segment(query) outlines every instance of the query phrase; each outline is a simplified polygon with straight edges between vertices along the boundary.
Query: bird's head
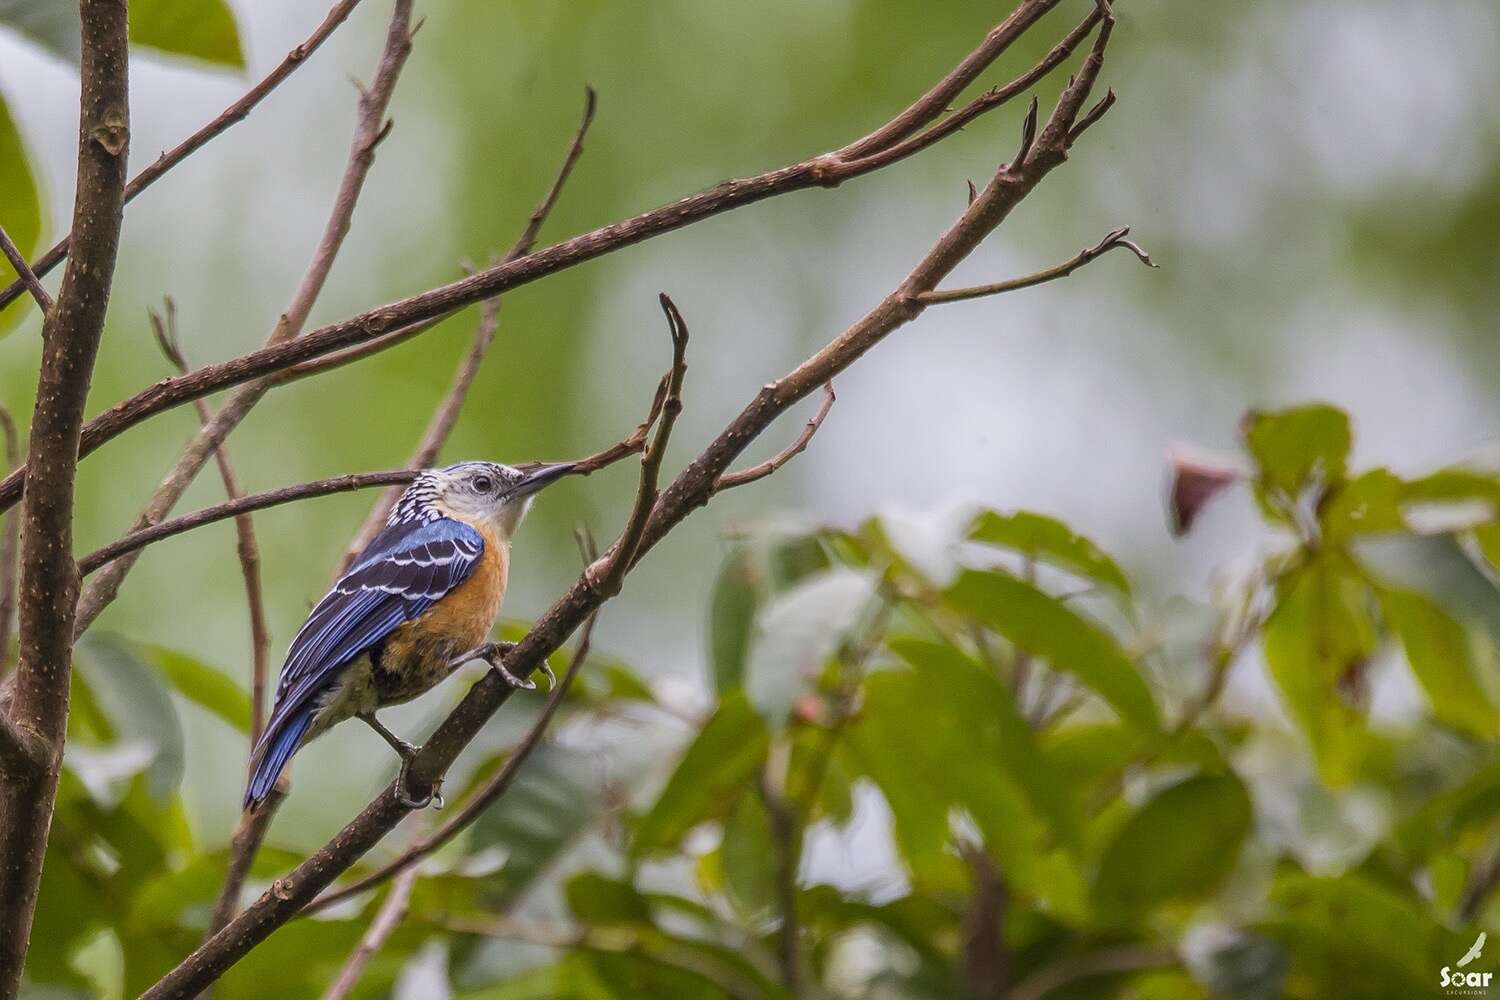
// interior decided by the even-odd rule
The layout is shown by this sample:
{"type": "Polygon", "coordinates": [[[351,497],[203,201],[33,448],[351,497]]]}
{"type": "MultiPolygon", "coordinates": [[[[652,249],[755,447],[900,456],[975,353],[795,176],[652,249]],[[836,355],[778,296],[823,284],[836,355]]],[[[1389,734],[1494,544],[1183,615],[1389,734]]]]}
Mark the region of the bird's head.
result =
{"type": "Polygon", "coordinates": [[[572,470],[576,463],[524,463],[516,466],[480,461],[472,461],[424,471],[418,474],[392,510],[389,521],[393,525],[411,521],[447,517],[473,524],[487,524],[504,540],[509,540],[526,513],[537,492],[572,470]]]}

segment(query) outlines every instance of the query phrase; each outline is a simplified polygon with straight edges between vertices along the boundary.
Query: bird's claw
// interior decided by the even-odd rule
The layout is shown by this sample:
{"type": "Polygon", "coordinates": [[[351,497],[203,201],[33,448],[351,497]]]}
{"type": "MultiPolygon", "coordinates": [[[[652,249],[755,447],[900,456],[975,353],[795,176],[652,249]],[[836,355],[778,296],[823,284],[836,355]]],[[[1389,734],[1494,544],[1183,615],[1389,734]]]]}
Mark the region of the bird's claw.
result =
{"type": "Polygon", "coordinates": [[[450,669],[456,668],[466,663],[476,659],[484,660],[492,666],[496,666],[498,661],[506,654],[515,648],[516,643],[510,642],[489,642],[469,650],[450,660],[449,665],[450,669]]]}
{"type": "Polygon", "coordinates": [[[425,809],[430,805],[437,809],[442,809],[445,803],[440,792],[435,788],[431,789],[425,797],[419,800],[412,797],[406,792],[409,767],[417,749],[413,747],[413,756],[403,756],[394,787],[396,801],[404,807],[415,811],[425,809]]]}
{"type": "Polygon", "coordinates": [[[505,667],[502,660],[498,657],[490,662],[492,668],[510,687],[528,690],[535,690],[536,683],[527,678],[523,678],[518,676],[505,667]]]}

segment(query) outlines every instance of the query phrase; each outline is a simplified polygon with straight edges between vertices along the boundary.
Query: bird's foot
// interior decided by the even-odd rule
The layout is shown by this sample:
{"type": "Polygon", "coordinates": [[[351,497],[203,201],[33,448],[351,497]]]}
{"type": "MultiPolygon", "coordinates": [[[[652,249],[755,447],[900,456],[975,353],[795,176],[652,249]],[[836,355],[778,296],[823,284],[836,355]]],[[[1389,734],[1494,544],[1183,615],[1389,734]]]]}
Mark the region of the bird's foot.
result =
{"type": "Polygon", "coordinates": [[[516,647],[516,642],[489,642],[473,648],[449,660],[449,668],[455,668],[476,659],[483,660],[493,665],[516,647]]]}
{"type": "Polygon", "coordinates": [[[445,803],[440,792],[434,787],[423,799],[416,799],[407,793],[409,767],[412,759],[404,757],[394,787],[394,794],[396,799],[403,807],[413,810],[421,810],[426,808],[430,805],[437,809],[442,809],[445,803]]]}
{"type": "MultiPolygon", "coordinates": [[[[533,691],[536,687],[534,682],[516,675],[505,666],[504,657],[517,647],[515,642],[491,642],[475,648],[450,661],[450,666],[456,666],[474,659],[485,660],[498,675],[511,687],[533,691]]],[[[551,670],[544,664],[543,669],[549,679],[555,686],[555,678],[551,670]]]]}
{"type": "Polygon", "coordinates": [[[373,713],[359,717],[387,742],[392,749],[400,757],[401,762],[394,789],[395,797],[400,804],[410,809],[417,810],[425,808],[431,804],[441,809],[444,803],[441,794],[434,788],[425,798],[418,800],[409,795],[406,790],[409,767],[422,748],[406,741],[397,736],[377,720],[373,713]]]}

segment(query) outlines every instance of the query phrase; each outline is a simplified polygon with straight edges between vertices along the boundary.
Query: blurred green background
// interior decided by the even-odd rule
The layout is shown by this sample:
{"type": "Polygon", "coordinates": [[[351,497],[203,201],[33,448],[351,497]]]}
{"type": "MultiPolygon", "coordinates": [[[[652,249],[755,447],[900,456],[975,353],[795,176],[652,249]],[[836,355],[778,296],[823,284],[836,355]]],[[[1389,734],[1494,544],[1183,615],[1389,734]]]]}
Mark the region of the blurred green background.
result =
{"type": "MultiPolygon", "coordinates": [[[[1164,455],[1175,441],[1231,448],[1244,410],[1318,397],[1348,410],[1357,428],[1356,463],[1418,473],[1480,452],[1500,434],[1500,258],[1494,237],[1500,220],[1500,9],[1490,0],[1225,4],[1119,0],[1120,21],[1103,76],[1121,101],[1072,156],[962,268],[953,283],[992,281],[1057,262],[1126,223],[1162,269],[1112,254],[1064,283],[928,312],[839,380],[839,402],[808,454],[771,480],[714,502],[654,551],[602,617],[597,641],[685,706],[704,704],[707,594],[733,533],[786,512],[810,522],[852,525],[874,512],[921,527],[971,503],[1048,511],[1118,555],[1149,606],[1205,591],[1219,569],[1267,545],[1253,505],[1243,496],[1212,509],[1190,539],[1173,542],[1163,513],[1164,455]]],[[[314,326],[443,282],[511,245],[578,123],[585,82],[599,91],[599,115],[576,173],[542,235],[543,244],[641,211],[726,178],[759,172],[844,143],[882,122],[952,66],[1004,13],[1005,4],[914,0],[462,2],[417,4],[425,22],[393,103],[394,131],[381,150],[314,326]]],[[[779,197],[571,270],[505,296],[499,337],[443,458],[552,459],[595,451],[635,426],[668,352],[655,292],[672,293],[694,330],[686,404],[667,467],[686,461],[751,395],[857,318],[895,283],[964,205],[966,179],[983,180],[1016,145],[1020,106],[996,113],[916,159],[838,188],[779,197]]],[[[389,7],[367,0],[332,41],[252,115],[131,204],[91,407],[96,412],[168,373],[151,340],[144,310],[172,295],[192,362],[220,361],[261,344],[307,263],[343,165],[356,97],[348,78],[371,76],[389,7]]],[[[332,375],[274,391],[229,442],[249,489],[401,464],[413,446],[478,320],[471,309],[408,344],[332,375]]],[[[249,643],[229,523],[151,548],[96,629],[188,652],[243,679],[249,643]]],[[[142,165],[215,114],[316,25],[320,5],[278,0],[232,4],[247,62],[243,74],[144,51],[132,66],[133,164],[142,165]]],[[[46,244],[67,226],[78,90],[70,64],[0,29],[0,85],[41,183],[46,244]]],[[[625,466],[555,488],[537,506],[518,543],[507,616],[536,616],[577,572],[572,526],[612,534],[635,485],[625,466]]],[[[354,494],[257,516],[275,656],[281,654],[371,499],[354,494]]],[[[78,537],[85,550],[122,532],[197,423],[184,407],[109,444],[82,465],[78,537]]],[[[298,757],[297,786],[272,839],[289,849],[319,845],[390,773],[364,732],[338,732],[298,757]]],[[[188,712],[187,801],[205,840],[223,839],[236,814],[243,742],[216,719],[188,712]]],[[[0,399],[23,421],[31,406],[39,343],[34,313],[0,340],[0,399]]],[[[1032,63],[1088,5],[1064,4],[983,79],[1000,83],[1032,63]]],[[[399,729],[419,734],[462,689],[457,683],[394,715],[399,729]]],[[[207,470],[179,509],[216,501],[221,487],[207,470]]],[[[767,455],[797,432],[791,416],[757,448],[767,455]]],[[[1270,697],[1253,679],[1236,694],[1252,709],[1270,697]]]]}

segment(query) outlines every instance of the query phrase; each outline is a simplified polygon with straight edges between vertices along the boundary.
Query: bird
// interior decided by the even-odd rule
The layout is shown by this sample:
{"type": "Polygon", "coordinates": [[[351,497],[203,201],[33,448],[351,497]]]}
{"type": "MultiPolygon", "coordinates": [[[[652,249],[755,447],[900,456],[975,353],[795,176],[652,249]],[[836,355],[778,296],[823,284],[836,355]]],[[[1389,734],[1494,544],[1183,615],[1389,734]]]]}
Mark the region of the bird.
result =
{"type": "Polygon", "coordinates": [[[1483,948],[1487,939],[1487,933],[1482,930],[1474,943],[1463,957],[1456,962],[1456,966],[1460,968],[1467,966],[1482,955],[1483,948]]]}
{"type": "Polygon", "coordinates": [[[437,798],[435,792],[418,801],[405,788],[408,767],[420,748],[402,740],[376,718],[376,709],[407,702],[435,686],[466,661],[483,658],[512,687],[533,688],[535,684],[510,672],[503,663],[504,645],[485,641],[497,618],[507,585],[511,539],[539,491],[575,469],[576,463],[527,463],[514,466],[484,461],[469,461],[419,472],[393,506],[385,525],[313,609],[292,641],[279,676],[273,710],[251,756],[244,808],[251,811],[264,802],[294,754],[341,721],[358,717],[386,741],[402,760],[394,794],[408,808],[421,809],[437,798]]]}

